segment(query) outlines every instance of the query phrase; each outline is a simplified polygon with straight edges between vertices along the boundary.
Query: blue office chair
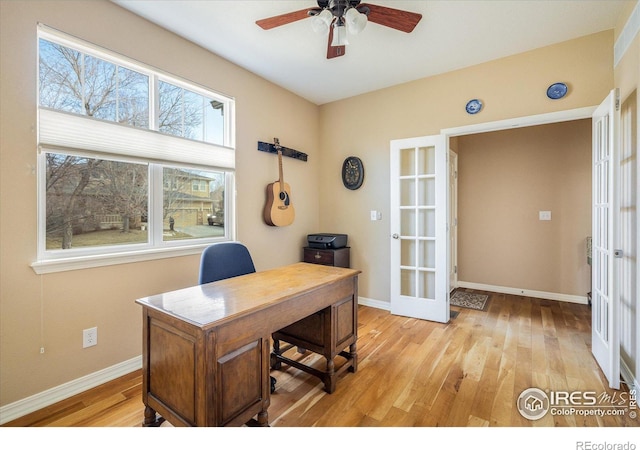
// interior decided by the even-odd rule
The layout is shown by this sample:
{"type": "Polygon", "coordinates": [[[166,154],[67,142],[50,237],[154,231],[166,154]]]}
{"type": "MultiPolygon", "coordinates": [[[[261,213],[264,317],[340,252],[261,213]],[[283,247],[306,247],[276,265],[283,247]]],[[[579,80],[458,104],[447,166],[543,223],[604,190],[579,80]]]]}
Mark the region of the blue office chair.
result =
{"type": "MultiPolygon", "coordinates": [[[[203,284],[243,275],[256,272],[252,259],[248,250],[244,245],[236,242],[221,242],[209,246],[202,252],[199,274],[199,284],[203,284]]],[[[272,393],[275,391],[276,379],[270,376],[270,389],[272,393]]]]}
{"type": "Polygon", "coordinates": [[[244,245],[236,242],[221,242],[209,246],[202,252],[199,275],[199,284],[203,284],[224,279],[256,272],[252,259],[248,250],[244,245]]]}

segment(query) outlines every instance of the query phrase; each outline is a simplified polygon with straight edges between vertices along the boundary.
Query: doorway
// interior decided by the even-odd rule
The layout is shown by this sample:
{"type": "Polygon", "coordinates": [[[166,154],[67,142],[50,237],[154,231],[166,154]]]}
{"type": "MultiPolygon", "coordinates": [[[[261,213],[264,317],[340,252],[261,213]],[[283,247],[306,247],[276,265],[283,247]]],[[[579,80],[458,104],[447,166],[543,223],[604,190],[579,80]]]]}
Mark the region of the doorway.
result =
{"type": "Polygon", "coordinates": [[[574,110],[442,130],[450,147],[462,152],[458,159],[458,228],[457,277],[458,287],[587,304],[590,271],[586,257],[586,240],[591,230],[589,197],[591,190],[590,154],[591,140],[590,119],[595,108],[582,108],[574,110]],[[581,152],[579,170],[567,171],[564,167],[573,165],[570,152],[565,156],[546,148],[555,145],[552,132],[569,144],[573,139],[562,136],[564,128],[571,130],[564,134],[581,133],[581,147],[573,150],[573,154],[581,152]],[[492,159],[464,150],[461,143],[490,146],[492,159]],[[465,206],[464,189],[476,191],[474,204],[465,206]],[[544,260],[552,260],[571,273],[562,274],[544,260]],[[583,194],[585,199],[578,208],[570,199],[583,194]],[[572,230],[576,225],[571,216],[580,216],[580,231],[572,230]],[[567,288],[565,279],[579,285],[567,288]],[[540,141],[543,150],[536,150],[535,141],[540,141]],[[539,248],[542,241],[546,250],[539,248]],[[574,294],[557,294],[568,291],[574,294]],[[578,241],[575,233],[581,234],[578,241]]]}
{"type": "MultiPolygon", "coordinates": [[[[635,199],[637,188],[637,150],[634,144],[637,140],[636,93],[634,92],[624,100],[623,104],[621,169],[622,173],[622,187],[623,193],[621,209],[622,233],[628,233],[621,245],[630,248],[632,255],[639,248],[637,236],[637,203],[635,199]],[[627,196],[627,205],[625,210],[625,191],[627,196]]],[[[640,319],[632,301],[625,302],[625,298],[630,299],[640,290],[634,276],[624,276],[625,273],[632,274],[637,272],[637,266],[634,258],[628,258],[625,252],[622,262],[622,277],[621,284],[626,290],[627,295],[621,294],[621,353],[620,357],[622,377],[630,383],[634,378],[634,364],[636,356],[634,337],[639,329],[640,319]]],[[[450,140],[455,140],[457,137],[480,133],[584,119],[591,119],[596,107],[580,109],[523,118],[442,130],[448,145],[450,140]]],[[[531,292],[535,297],[574,302],[575,298],[563,298],[545,297],[543,292],[531,292]]],[[[503,293],[512,293],[522,295],[527,293],[505,289],[503,293]]]]}

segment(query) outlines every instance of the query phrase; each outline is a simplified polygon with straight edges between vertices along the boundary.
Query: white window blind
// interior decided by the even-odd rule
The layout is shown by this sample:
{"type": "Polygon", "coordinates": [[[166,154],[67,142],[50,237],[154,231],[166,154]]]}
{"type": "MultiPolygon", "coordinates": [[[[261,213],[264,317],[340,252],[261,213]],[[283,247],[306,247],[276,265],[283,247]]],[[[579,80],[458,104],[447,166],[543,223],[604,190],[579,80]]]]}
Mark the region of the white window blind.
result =
{"type": "Polygon", "coordinates": [[[136,128],[92,118],[48,109],[39,108],[39,144],[43,146],[64,149],[89,151],[99,153],[141,158],[147,160],[161,162],[175,162],[198,165],[229,170],[235,169],[235,149],[173,136],[154,131],[136,128]]]}

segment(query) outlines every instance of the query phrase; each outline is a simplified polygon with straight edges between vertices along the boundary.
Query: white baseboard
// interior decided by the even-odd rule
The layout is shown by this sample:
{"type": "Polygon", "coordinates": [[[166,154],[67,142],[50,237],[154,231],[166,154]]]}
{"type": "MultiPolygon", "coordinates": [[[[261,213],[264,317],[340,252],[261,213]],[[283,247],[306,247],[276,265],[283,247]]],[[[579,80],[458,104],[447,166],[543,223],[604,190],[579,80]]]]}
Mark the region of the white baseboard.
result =
{"type": "Polygon", "coordinates": [[[388,302],[362,297],[358,297],[358,304],[375,308],[390,311],[390,303],[388,302]]]}
{"type": "Polygon", "coordinates": [[[458,287],[463,288],[501,293],[515,295],[567,302],[583,304],[588,304],[588,300],[586,296],[582,296],[556,293],[508,287],[498,286],[462,281],[458,281],[458,287]]]}
{"type": "Polygon", "coordinates": [[[26,398],[7,405],[0,408],[0,425],[1,425],[75,395],[142,368],[142,356],[138,356],[129,360],[101,370],[26,398]]]}

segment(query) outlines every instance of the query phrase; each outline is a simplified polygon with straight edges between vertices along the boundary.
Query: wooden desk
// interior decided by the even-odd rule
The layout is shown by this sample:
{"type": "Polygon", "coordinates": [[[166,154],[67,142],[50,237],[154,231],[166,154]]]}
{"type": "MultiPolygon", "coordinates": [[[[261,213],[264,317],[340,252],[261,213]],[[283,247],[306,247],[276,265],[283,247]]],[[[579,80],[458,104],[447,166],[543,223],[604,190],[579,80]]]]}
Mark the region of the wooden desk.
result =
{"type": "MultiPolygon", "coordinates": [[[[241,425],[256,420],[259,425],[268,425],[268,408],[270,401],[270,335],[320,311],[330,312],[326,324],[341,324],[328,329],[337,335],[327,341],[348,347],[352,371],[357,370],[357,302],[358,270],[303,263],[288,266],[170,292],[136,300],[143,308],[143,402],[145,406],[144,426],[155,426],[165,418],[175,426],[214,426],[241,425]]],[[[331,355],[335,350],[330,348],[321,353],[331,355]]],[[[334,384],[336,373],[327,375],[334,384]]]]}

